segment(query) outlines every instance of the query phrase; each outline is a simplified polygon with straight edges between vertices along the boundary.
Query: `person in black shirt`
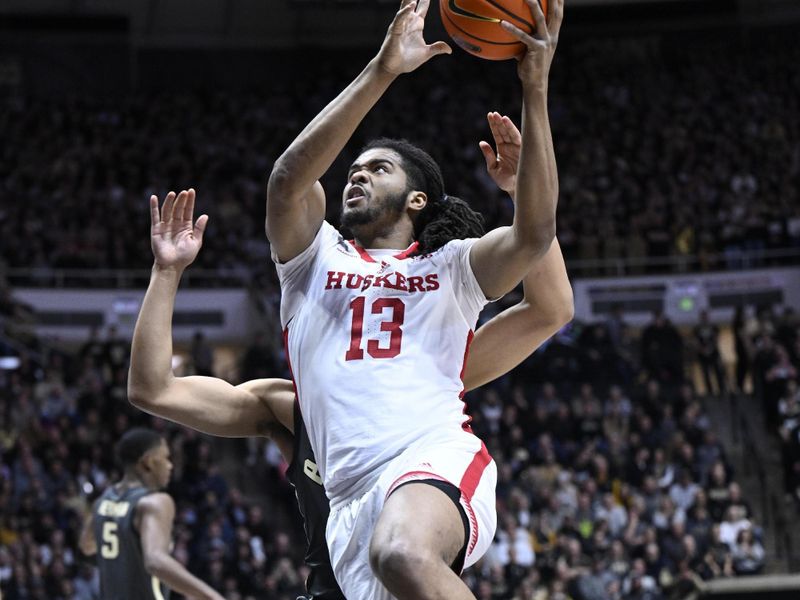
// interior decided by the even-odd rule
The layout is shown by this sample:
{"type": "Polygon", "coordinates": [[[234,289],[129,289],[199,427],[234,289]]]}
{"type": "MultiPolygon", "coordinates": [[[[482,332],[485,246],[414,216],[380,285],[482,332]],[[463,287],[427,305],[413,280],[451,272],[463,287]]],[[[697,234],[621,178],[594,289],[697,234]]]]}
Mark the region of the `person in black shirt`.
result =
{"type": "Polygon", "coordinates": [[[697,349],[697,357],[703,374],[707,395],[725,395],[727,388],[723,364],[719,348],[719,328],[711,322],[707,311],[703,310],[700,314],[700,322],[692,329],[697,349]]]}
{"type": "Polygon", "coordinates": [[[299,512],[303,520],[307,544],[305,560],[310,570],[306,583],[309,600],[346,600],[337,583],[332,569],[325,534],[329,510],[329,503],[304,424],[298,404],[294,401],[293,406],[294,435],[290,430],[276,423],[269,436],[277,445],[289,464],[286,474],[295,489],[299,512]]]}
{"type": "Polygon", "coordinates": [[[156,432],[148,429],[136,428],[125,433],[116,445],[116,454],[125,474],[119,482],[107,488],[96,501],[84,524],[79,543],[81,551],[88,556],[96,555],[100,574],[101,597],[105,600],[166,600],[171,588],[189,597],[207,600],[224,600],[222,596],[208,585],[188,572],[170,553],[172,526],[175,514],[175,506],[172,498],[162,490],[168,485],[172,469],[167,442],[156,432]]]}
{"type": "MultiPolygon", "coordinates": [[[[333,577],[325,536],[329,508],[322,481],[295,398],[293,382],[282,379],[256,379],[234,386],[221,379],[210,377],[175,377],[172,372],[172,313],[181,273],[197,257],[207,222],[205,214],[194,221],[194,190],[170,193],[160,211],[157,197],[151,197],[151,244],[155,258],[151,279],[134,332],[128,382],[128,398],[131,403],[143,410],[208,434],[227,437],[272,437],[291,464],[288,475],[294,485],[307,536],[308,548],[306,559],[312,570],[306,586],[312,600],[341,600],[343,596],[333,577]]],[[[504,374],[518,365],[546,340],[573,318],[572,292],[558,241],[554,241],[545,256],[534,264],[523,282],[523,300],[493,318],[476,332],[466,363],[463,377],[465,390],[471,390],[504,374]]],[[[481,146],[490,175],[501,189],[513,194],[521,140],[520,132],[506,116],[498,123],[491,124],[497,153],[484,141],[481,146]]]]}

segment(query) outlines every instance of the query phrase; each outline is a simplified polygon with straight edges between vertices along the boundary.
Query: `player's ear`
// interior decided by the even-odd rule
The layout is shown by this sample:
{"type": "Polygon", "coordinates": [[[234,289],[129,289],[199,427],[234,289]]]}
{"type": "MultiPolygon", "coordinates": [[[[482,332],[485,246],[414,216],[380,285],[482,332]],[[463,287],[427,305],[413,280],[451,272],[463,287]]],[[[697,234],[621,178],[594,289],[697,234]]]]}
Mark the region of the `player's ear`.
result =
{"type": "Polygon", "coordinates": [[[406,200],[406,208],[413,214],[417,214],[424,209],[427,204],[427,195],[421,191],[412,191],[408,193],[406,200]]]}
{"type": "Polygon", "coordinates": [[[153,470],[153,466],[152,462],[153,460],[153,456],[150,452],[146,452],[139,460],[138,463],[138,467],[144,471],[149,473],[153,470]]]}

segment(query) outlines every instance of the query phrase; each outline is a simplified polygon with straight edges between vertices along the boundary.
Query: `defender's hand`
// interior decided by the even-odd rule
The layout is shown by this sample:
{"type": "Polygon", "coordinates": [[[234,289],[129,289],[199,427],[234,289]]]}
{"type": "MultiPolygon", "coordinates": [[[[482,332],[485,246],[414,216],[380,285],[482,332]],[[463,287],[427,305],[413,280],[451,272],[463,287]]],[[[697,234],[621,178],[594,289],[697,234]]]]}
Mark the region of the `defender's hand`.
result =
{"type": "Polygon", "coordinates": [[[156,195],[150,197],[151,224],[151,246],[157,266],[183,269],[194,261],[202,245],[202,238],[209,218],[204,213],[193,225],[193,215],[195,199],[195,190],[191,189],[176,195],[173,191],[167,195],[160,212],[156,195]]]}
{"type": "Polygon", "coordinates": [[[498,187],[513,196],[515,191],[516,177],[519,161],[522,137],[520,132],[508,116],[502,116],[496,112],[489,112],[487,118],[494,141],[496,152],[488,142],[480,141],[479,145],[486,161],[487,171],[498,187]]]}
{"type": "Polygon", "coordinates": [[[428,45],[423,38],[424,21],[430,4],[430,0],[402,0],[401,5],[392,22],[377,57],[378,65],[385,71],[393,75],[411,72],[437,54],[449,54],[453,51],[447,43],[440,41],[428,45]]]}
{"type": "Polygon", "coordinates": [[[501,21],[501,26],[526,45],[527,49],[519,59],[518,74],[524,86],[532,85],[546,92],[550,66],[557,45],[559,33],[563,17],[563,8],[564,0],[548,0],[548,12],[546,20],[538,0],[526,0],[535,22],[535,30],[534,34],[528,34],[511,23],[506,21],[501,21]]]}

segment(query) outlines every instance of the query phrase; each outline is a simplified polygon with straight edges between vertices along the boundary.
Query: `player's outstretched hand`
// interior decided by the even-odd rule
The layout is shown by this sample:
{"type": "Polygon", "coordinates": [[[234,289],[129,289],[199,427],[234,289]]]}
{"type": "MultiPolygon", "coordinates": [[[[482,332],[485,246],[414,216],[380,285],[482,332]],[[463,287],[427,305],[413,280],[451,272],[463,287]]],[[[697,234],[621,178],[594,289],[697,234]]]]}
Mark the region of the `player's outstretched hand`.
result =
{"type": "Polygon", "coordinates": [[[168,268],[184,269],[194,261],[202,245],[202,239],[208,220],[208,215],[202,215],[193,223],[193,217],[195,198],[195,189],[181,191],[177,196],[174,192],[168,193],[159,212],[158,198],[154,195],[150,197],[151,227],[151,246],[157,266],[168,268]]]}
{"type": "Polygon", "coordinates": [[[538,0],[525,0],[529,7],[535,22],[535,30],[532,34],[528,34],[508,21],[501,21],[502,27],[526,45],[526,50],[519,59],[518,72],[523,85],[534,85],[546,92],[550,66],[557,45],[559,33],[563,17],[564,0],[548,0],[546,20],[538,0]]]}
{"type": "Polygon", "coordinates": [[[510,118],[495,112],[489,112],[487,118],[494,141],[496,152],[487,141],[480,141],[479,145],[486,161],[487,171],[499,188],[514,196],[516,181],[516,177],[519,161],[522,138],[520,132],[510,118]]]}
{"type": "Polygon", "coordinates": [[[377,57],[379,66],[384,70],[394,75],[398,75],[413,71],[433,57],[440,54],[450,54],[452,51],[449,45],[443,41],[438,41],[428,45],[423,38],[423,31],[425,19],[431,0],[402,0],[400,7],[388,29],[386,36],[377,57]]]}

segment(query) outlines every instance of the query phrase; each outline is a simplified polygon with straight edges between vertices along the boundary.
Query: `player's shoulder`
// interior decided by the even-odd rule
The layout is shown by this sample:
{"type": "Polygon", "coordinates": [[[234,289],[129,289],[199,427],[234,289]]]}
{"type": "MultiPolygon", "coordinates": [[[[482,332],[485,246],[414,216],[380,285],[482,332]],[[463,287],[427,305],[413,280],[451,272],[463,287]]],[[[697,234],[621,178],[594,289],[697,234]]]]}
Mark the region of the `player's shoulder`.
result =
{"type": "Polygon", "coordinates": [[[336,228],[327,221],[323,219],[319,228],[308,246],[303,249],[300,253],[282,263],[273,251],[272,257],[280,272],[286,270],[291,271],[298,267],[296,265],[306,264],[323,253],[328,249],[335,246],[344,244],[344,237],[336,228]]]}
{"type": "Polygon", "coordinates": [[[144,495],[138,500],[137,505],[138,511],[142,514],[152,513],[171,512],[175,512],[175,502],[171,495],[165,492],[155,491],[144,495]]]}
{"type": "Polygon", "coordinates": [[[345,242],[345,239],[342,233],[328,221],[324,220],[321,225],[318,234],[324,242],[329,243],[340,244],[345,242]]]}
{"type": "Polygon", "coordinates": [[[349,244],[342,233],[328,221],[323,221],[315,239],[309,249],[316,255],[331,256],[330,251],[337,251],[341,254],[357,256],[357,253],[351,244],[349,244]]]}

